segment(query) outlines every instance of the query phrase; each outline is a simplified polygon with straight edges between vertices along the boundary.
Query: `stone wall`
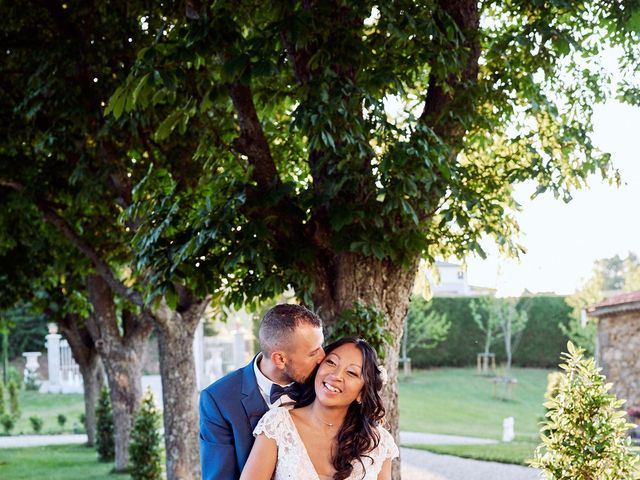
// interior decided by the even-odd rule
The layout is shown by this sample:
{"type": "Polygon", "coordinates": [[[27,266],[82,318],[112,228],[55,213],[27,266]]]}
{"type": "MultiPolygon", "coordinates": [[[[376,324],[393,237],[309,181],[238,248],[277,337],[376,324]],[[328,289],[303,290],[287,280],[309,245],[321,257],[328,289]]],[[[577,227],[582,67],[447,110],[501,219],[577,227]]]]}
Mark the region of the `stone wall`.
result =
{"type": "Polygon", "coordinates": [[[598,363],[603,369],[602,373],[607,376],[607,381],[613,383],[612,393],[621,399],[626,399],[625,409],[631,406],[640,406],[640,311],[631,311],[598,318],[598,363]]]}

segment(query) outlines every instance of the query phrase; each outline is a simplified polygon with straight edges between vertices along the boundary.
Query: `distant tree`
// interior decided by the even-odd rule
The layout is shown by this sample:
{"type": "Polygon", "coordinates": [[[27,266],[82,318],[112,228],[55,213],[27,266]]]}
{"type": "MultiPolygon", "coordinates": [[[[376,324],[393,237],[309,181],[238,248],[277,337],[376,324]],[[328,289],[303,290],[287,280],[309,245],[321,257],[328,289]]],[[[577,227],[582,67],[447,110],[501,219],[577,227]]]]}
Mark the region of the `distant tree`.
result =
{"type": "Polygon", "coordinates": [[[407,342],[406,348],[409,356],[414,349],[430,349],[435,347],[446,339],[451,325],[451,321],[447,316],[432,309],[430,303],[423,298],[414,296],[407,314],[406,331],[405,333],[407,342]]]}
{"type": "Polygon", "coordinates": [[[491,347],[494,342],[500,335],[500,317],[496,314],[495,310],[497,306],[497,300],[492,296],[483,296],[470,302],[470,306],[473,319],[478,328],[484,335],[484,348],[483,352],[485,356],[489,354],[491,347]]]}
{"type": "Polygon", "coordinates": [[[587,319],[585,310],[591,305],[603,300],[606,292],[613,290],[631,291],[640,289],[640,261],[635,253],[629,252],[624,259],[618,255],[608,258],[596,260],[593,265],[591,277],[575,292],[566,298],[566,303],[573,308],[569,325],[559,324],[559,328],[578,346],[586,350],[589,355],[593,355],[595,350],[596,334],[596,325],[595,321],[587,319]]]}

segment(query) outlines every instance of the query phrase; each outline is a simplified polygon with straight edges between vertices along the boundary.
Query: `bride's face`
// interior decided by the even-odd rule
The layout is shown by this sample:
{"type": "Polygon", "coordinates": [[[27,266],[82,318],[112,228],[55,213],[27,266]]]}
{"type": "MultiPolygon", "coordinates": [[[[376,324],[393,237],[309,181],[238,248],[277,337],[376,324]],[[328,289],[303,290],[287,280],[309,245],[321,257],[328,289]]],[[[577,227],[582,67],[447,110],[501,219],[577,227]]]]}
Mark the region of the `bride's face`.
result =
{"type": "Polygon", "coordinates": [[[314,387],[317,399],[326,404],[336,406],[348,406],[354,401],[359,400],[364,384],[364,379],[362,375],[363,363],[363,357],[361,352],[354,344],[346,343],[327,354],[321,363],[316,374],[314,387]]]}

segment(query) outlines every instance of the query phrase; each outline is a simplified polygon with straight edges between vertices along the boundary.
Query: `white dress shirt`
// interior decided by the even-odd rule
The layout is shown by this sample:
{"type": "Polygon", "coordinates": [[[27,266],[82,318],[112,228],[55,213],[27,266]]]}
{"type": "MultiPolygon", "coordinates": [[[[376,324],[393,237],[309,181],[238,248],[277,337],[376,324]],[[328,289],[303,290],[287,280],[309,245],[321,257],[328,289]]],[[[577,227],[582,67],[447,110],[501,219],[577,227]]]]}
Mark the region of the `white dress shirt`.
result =
{"type": "MultiPolygon", "coordinates": [[[[270,394],[272,385],[275,383],[269,379],[260,371],[259,364],[264,354],[260,353],[256,357],[254,363],[254,370],[256,377],[258,387],[269,409],[281,406],[283,406],[289,409],[295,405],[295,401],[291,399],[288,395],[282,395],[273,405],[270,401],[270,394]]],[[[286,387],[295,382],[280,386],[286,387]]]]}

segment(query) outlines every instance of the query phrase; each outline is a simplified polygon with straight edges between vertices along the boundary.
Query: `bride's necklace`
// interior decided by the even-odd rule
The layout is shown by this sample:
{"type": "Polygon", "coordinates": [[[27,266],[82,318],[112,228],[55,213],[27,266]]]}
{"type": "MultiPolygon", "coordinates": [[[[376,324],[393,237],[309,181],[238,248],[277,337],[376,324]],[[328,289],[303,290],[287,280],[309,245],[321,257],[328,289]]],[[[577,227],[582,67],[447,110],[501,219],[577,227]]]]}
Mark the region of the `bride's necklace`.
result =
{"type": "Polygon", "coordinates": [[[334,423],[330,423],[325,421],[316,414],[314,416],[321,422],[325,425],[329,427],[334,427],[335,424],[334,423]]]}

